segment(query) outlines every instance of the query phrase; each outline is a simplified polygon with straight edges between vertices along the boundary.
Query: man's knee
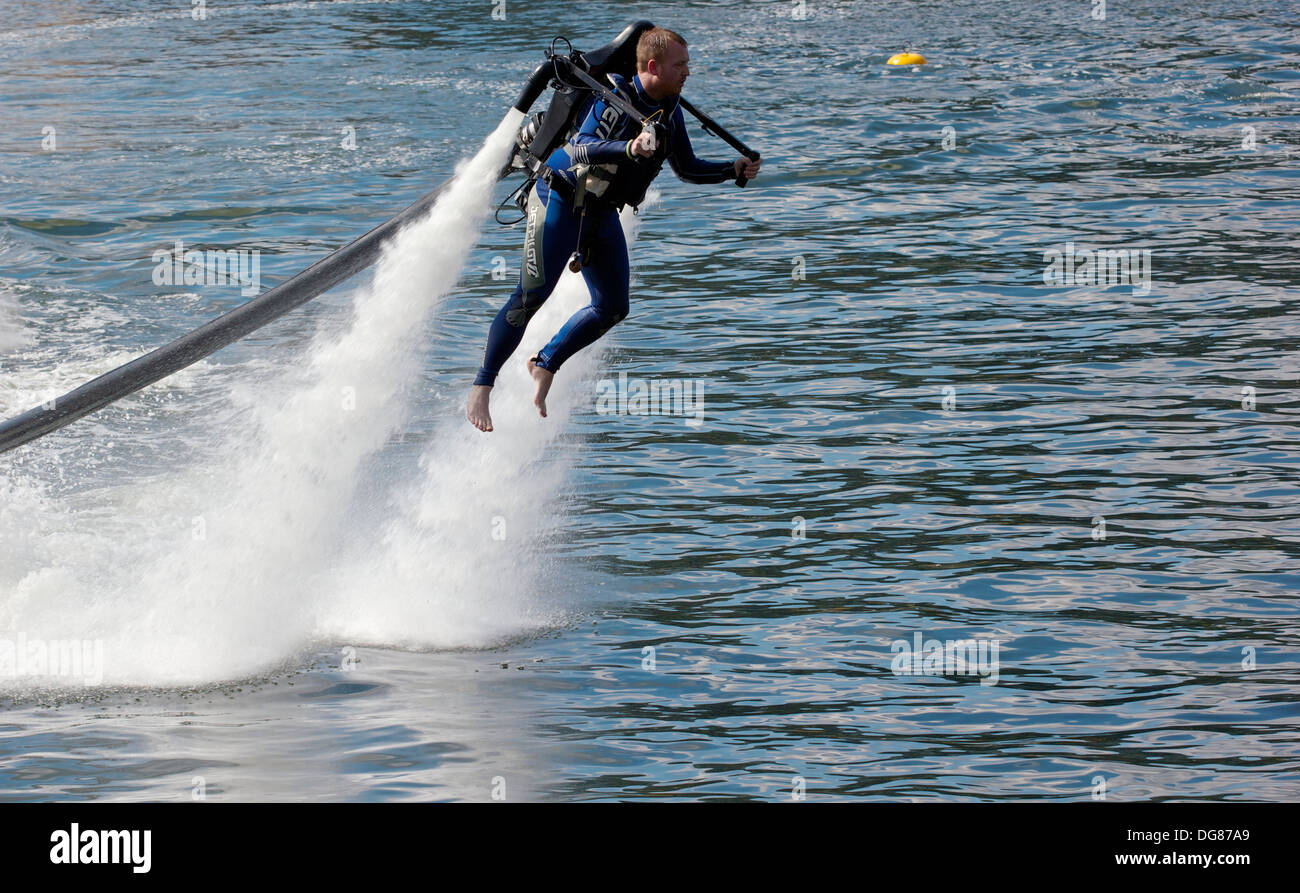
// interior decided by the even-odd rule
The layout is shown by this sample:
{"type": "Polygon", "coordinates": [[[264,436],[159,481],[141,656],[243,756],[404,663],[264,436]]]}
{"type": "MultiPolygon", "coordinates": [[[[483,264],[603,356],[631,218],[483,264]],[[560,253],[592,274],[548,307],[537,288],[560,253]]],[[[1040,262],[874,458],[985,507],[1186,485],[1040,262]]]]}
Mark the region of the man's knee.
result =
{"type": "Polygon", "coordinates": [[[602,335],[620,322],[627,318],[628,312],[628,307],[625,306],[616,308],[597,308],[596,312],[602,329],[602,335]]]}
{"type": "Polygon", "coordinates": [[[506,322],[513,327],[518,328],[526,327],[529,322],[545,302],[550,292],[544,286],[539,288],[517,291],[511,301],[506,313],[506,322]]]}

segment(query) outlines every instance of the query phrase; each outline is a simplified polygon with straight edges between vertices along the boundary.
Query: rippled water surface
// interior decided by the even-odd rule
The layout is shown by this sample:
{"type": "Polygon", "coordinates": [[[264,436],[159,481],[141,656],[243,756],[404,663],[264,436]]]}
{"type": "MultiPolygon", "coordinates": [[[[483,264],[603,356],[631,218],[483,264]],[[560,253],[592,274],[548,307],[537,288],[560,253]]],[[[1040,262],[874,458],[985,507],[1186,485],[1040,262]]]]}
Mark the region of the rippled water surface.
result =
{"type": "MultiPolygon", "coordinates": [[[[1300,45],[1292,2],[1154,0],[1090,3],[864,2],[755,3],[509,3],[502,22],[488,3],[306,2],[211,4],[202,21],[183,2],[0,2],[0,416],[16,415],[244,301],[237,287],[155,285],[152,253],[173,243],[259,250],[266,284],[281,280],[406,206],[481,146],[556,33],[591,49],[640,16],[680,30],[691,42],[690,97],[764,153],[765,170],[748,188],[687,186],[666,173],[637,224],[631,316],[556,385],[560,410],[544,423],[528,416],[526,390],[498,388],[499,424],[490,449],[459,418],[489,322],[517,274],[522,229],[487,224],[454,291],[425,317],[391,438],[341,472],[330,437],[310,426],[279,435],[272,420],[331,355],[321,345],[367,300],[354,282],[178,376],[0,460],[0,634],[105,640],[107,684],[84,689],[1,677],[0,798],[61,799],[256,800],[763,798],[922,800],[1300,799],[1297,596],[1300,591],[1300,316],[1300,45]],[[619,377],[702,387],[702,418],[597,412],[597,396],[619,377]],[[978,674],[896,673],[898,650],[920,640],[992,642],[998,660],[978,674]],[[1055,251],[1124,250],[1149,261],[1149,279],[1044,281],[1055,251]],[[885,66],[904,47],[925,53],[925,67],[885,66]]],[[[696,128],[696,151],[720,159],[733,153],[696,128]]]]}

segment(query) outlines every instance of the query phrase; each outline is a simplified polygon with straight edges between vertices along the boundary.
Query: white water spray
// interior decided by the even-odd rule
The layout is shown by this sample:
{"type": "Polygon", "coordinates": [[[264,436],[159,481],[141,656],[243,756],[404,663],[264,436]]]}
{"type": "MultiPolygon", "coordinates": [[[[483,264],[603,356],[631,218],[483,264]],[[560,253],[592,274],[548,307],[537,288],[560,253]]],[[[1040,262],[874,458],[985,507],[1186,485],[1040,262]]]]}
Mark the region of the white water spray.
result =
{"type": "MultiPolygon", "coordinates": [[[[211,416],[212,440],[198,460],[151,480],[53,501],[40,488],[8,480],[9,499],[0,508],[0,541],[22,542],[24,548],[0,554],[0,639],[103,641],[103,682],[138,686],[205,683],[265,672],[324,642],[418,647],[479,647],[561,619],[554,601],[536,597],[540,560],[531,549],[562,492],[565,467],[557,462],[540,474],[536,467],[566,423],[578,382],[600,355],[599,344],[571,360],[552,394],[550,419],[536,418],[523,360],[589,298],[580,278],[566,275],[499,379],[493,406],[498,431],[486,435],[471,428],[459,413],[440,427],[422,458],[419,478],[399,487],[400,501],[383,527],[358,527],[351,507],[379,488],[369,464],[402,427],[423,364],[422,335],[438,305],[453,288],[492,205],[492,188],[522,116],[511,112],[425,218],[402,231],[384,251],[371,285],[354,294],[351,320],[341,333],[320,334],[305,356],[302,368],[250,383],[211,416]]],[[[26,679],[0,677],[0,688],[24,688],[26,679]]]]}
{"type": "MultiPolygon", "coordinates": [[[[580,384],[600,366],[608,341],[604,338],[567,360],[547,399],[548,418],[540,418],[532,402],[533,382],[525,364],[571,316],[591,299],[582,277],[566,271],[551,296],[532,320],[522,342],[498,376],[490,404],[495,431],[486,435],[472,428],[460,413],[441,424],[420,459],[424,479],[407,491],[384,535],[383,547],[339,579],[342,585],[325,626],[333,637],[418,646],[455,647],[485,643],[529,629],[562,623],[573,594],[562,589],[566,579],[552,575],[544,545],[549,526],[562,508],[563,488],[575,456],[557,448],[571,416],[589,394],[580,384]],[[365,591],[364,603],[354,596],[365,591]]],[[[626,210],[621,221],[630,246],[635,239],[638,219],[626,210]]],[[[653,189],[642,208],[658,199],[653,189]]]]}
{"type": "Polygon", "coordinates": [[[9,295],[3,291],[0,291],[0,360],[7,353],[19,347],[23,340],[23,333],[21,321],[18,317],[16,309],[9,295]]]}

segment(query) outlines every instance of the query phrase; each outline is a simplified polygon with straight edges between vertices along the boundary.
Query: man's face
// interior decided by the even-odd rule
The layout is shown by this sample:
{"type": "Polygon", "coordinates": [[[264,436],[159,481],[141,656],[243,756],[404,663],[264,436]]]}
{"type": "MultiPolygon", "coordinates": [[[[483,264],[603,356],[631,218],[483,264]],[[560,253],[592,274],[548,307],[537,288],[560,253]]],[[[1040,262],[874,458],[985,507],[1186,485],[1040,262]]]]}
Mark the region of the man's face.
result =
{"type": "Polygon", "coordinates": [[[666,96],[679,95],[689,74],[689,56],[687,48],[673,41],[669,43],[662,60],[655,60],[655,64],[658,69],[656,73],[660,81],[661,88],[666,96]]]}

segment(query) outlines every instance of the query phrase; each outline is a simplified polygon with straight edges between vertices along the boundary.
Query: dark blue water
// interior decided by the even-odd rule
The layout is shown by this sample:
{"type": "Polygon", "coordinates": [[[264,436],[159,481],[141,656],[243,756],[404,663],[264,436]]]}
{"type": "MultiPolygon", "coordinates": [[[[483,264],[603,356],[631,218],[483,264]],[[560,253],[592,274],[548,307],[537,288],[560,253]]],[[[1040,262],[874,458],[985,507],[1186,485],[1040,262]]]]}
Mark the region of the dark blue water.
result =
{"type": "MultiPolygon", "coordinates": [[[[237,286],[168,287],[151,282],[152,252],[175,242],[259,250],[267,284],[292,274],[413,201],[480,147],[555,34],[592,48],[640,16],[676,28],[691,41],[689,96],[764,152],[764,173],[746,189],[688,186],[665,174],[633,248],[632,314],[609,335],[596,367],[566,383],[573,405],[555,442],[514,470],[551,489],[500,487],[498,465],[442,468],[488,516],[545,515],[529,578],[491,543],[449,551],[446,581],[474,579],[501,597],[468,597],[410,636],[374,632],[394,608],[382,591],[290,648],[261,636],[303,602],[260,595],[219,625],[191,612],[188,583],[138,594],[131,569],[145,555],[155,584],[193,512],[171,474],[219,464],[216,424],[237,418],[255,384],[302,362],[312,333],[343,326],[349,306],[344,288],[169,382],[0,460],[0,637],[68,627],[158,650],[112,686],[35,688],[14,678],[0,725],[0,796],[11,799],[191,799],[198,782],[209,799],[791,799],[1002,800],[1297,799],[1300,563],[1299,403],[1300,49],[1291,2],[1185,1],[1088,3],[864,2],[752,3],[509,3],[502,22],[487,3],[214,3],[200,22],[180,3],[0,2],[0,410],[8,418],[242,302],[237,286]],[[598,413],[594,395],[621,372],[631,379],[688,382],[704,390],[703,418],[598,413]],[[978,673],[894,673],[896,651],[920,640],[997,643],[997,664],[978,673]],[[1051,256],[1073,250],[1131,251],[1150,277],[1044,282],[1051,256]],[[885,66],[904,47],[928,57],[923,68],[885,66]]],[[[488,225],[453,293],[429,324],[418,390],[393,442],[366,466],[341,539],[345,552],[381,550],[383,495],[413,489],[415,459],[456,424],[490,318],[511,286],[490,275],[499,256],[516,272],[522,230],[488,225]]],[[[239,559],[256,570],[296,547],[289,532],[239,559]]],[[[414,540],[391,553],[403,559],[448,546],[414,540]]],[[[724,159],[730,151],[696,130],[699,154],[724,159]]]]}

